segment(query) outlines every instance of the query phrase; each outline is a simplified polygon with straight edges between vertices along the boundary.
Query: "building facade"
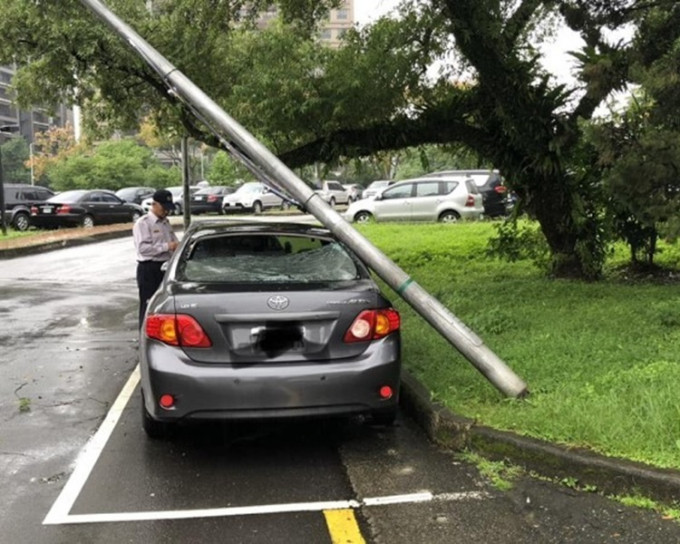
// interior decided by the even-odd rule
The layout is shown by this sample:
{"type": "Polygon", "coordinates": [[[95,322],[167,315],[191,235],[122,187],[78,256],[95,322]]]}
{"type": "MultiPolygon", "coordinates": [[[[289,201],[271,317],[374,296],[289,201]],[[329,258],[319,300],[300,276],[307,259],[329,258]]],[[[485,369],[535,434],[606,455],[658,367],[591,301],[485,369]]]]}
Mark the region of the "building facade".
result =
{"type": "Polygon", "coordinates": [[[0,66],[0,127],[4,127],[4,130],[0,130],[0,145],[8,139],[14,137],[18,134],[24,137],[29,144],[33,143],[35,134],[53,127],[62,127],[69,123],[73,124],[74,113],[72,109],[62,105],[55,107],[52,111],[44,108],[35,108],[28,110],[19,109],[13,99],[10,86],[15,71],[13,67],[5,66],[0,66]]]}

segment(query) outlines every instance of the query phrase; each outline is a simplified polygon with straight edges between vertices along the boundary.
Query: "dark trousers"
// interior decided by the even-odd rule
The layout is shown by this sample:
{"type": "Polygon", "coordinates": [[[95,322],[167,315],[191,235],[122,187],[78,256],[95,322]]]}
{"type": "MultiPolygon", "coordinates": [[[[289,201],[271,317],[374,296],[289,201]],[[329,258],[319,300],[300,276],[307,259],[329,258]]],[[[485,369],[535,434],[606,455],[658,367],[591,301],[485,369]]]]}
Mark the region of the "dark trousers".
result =
{"type": "Polygon", "coordinates": [[[161,270],[162,262],[154,261],[142,261],[137,263],[136,278],[138,287],[140,304],[139,307],[139,327],[141,328],[143,323],[149,299],[151,298],[161,284],[165,272],[161,270]]]}

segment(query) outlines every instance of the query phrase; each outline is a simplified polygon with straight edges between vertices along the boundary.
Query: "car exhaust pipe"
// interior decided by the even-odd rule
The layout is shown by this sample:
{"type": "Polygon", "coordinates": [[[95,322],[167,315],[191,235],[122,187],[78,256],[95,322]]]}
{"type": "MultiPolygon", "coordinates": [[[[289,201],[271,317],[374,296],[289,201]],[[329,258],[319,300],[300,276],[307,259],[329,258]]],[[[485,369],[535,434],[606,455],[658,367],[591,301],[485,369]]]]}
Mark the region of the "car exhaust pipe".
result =
{"type": "Polygon", "coordinates": [[[217,136],[224,147],[262,181],[279,191],[284,190],[357,254],[400,296],[484,375],[497,388],[508,397],[524,397],[528,392],[527,385],[462,322],[438,301],[428,293],[384,254],[353,228],[316,193],[240,124],[226,113],[198,87],[125,23],[114,14],[99,0],[81,0],[81,2],[125,40],[131,48],[157,72],[172,93],[202,122],[217,136]]]}

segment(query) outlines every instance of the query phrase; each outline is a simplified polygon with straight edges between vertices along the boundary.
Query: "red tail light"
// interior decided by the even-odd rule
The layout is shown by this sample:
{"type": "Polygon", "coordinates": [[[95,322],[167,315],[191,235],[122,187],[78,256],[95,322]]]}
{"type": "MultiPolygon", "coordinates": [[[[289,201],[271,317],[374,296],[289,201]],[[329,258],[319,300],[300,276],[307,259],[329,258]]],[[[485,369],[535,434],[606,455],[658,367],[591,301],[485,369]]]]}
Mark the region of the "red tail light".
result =
{"type": "Polygon", "coordinates": [[[215,195],[209,195],[207,198],[207,202],[213,202],[217,201],[218,197],[215,195]]]}
{"type": "Polygon", "coordinates": [[[155,339],[167,344],[171,345],[196,348],[207,348],[213,346],[210,339],[197,321],[192,316],[181,314],[154,314],[147,316],[145,328],[147,338],[155,339]]]}
{"type": "Polygon", "coordinates": [[[38,213],[38,207],[36,206],[31,206],[30,211],[31,215],[37,215],[38,213]]]}
{"type": "Polygon", "coordinates": [[[67,214],[71,212],[71,208],[69,205],[65,204],[63,205],[61,205],[57,210],[57,214],[67,214]]]}
{"type": "Polygon", "coordinates": [[[399,330],[400,326],[400,318],[399,314],[395,309],[389,308],[390,309],[372,310],[364,310],[356,317],[352,324],[346,332],[344,338],[344,342],[348,343],[368,341],[382,338],[395,331],[399,330]]]}
{"type": "Polygon", "coordinates": [[[504,194],[507,192],[507,188],[506,187],[502,185],[499,185],[494,188],[494,191],[499,194],[504,194]]]}
{"type": "Polygon", "coordinates": [[[474,196],[470,195],[469,194],[466,200],[465,207],[474,207],[475,205],[475,200],[474,196]]]}

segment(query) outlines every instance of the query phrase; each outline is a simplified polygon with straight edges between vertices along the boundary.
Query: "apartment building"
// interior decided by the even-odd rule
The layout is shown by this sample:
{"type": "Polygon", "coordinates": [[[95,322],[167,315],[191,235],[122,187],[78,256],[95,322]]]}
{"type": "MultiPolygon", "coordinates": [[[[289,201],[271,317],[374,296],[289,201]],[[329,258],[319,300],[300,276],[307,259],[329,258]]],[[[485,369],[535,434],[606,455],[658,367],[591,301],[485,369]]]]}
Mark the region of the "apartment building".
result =
{"type": "Polygon", "coordinates": [[[12,78],[15,72],[14,68],[9,66],[0,66],[0,127],[5,127],[5,130],[0,130],[0,145],[8,139],[14,137],[18,134],[22,135],[29,144],[33,142],[35,134],[55,126],[62,127],[69,123],[73,124],[73,110],[63,105],[58,106],[52,111],[38,107],[28,110],[19,109],[13,99],[10,88],[12,78]]]}

